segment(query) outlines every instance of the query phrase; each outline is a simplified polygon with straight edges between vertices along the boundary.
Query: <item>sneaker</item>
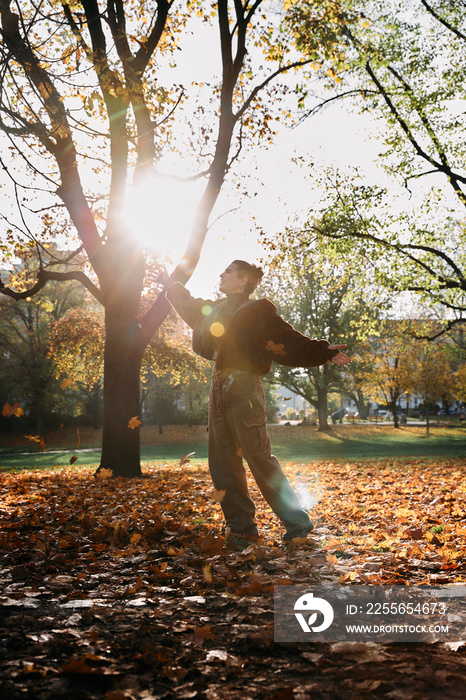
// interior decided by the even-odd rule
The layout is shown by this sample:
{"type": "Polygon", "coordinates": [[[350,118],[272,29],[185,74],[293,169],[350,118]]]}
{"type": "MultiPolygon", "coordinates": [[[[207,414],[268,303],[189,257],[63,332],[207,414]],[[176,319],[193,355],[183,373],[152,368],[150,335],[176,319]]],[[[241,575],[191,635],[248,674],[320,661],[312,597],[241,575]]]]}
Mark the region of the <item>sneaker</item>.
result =
{"type": "Polygon", "coordinates": [[[229,532],[226,538],[226,545],[227,549],[233,549],[239,551],[246,549],[249,545],[253,544],[257,544],[261,539],[258,534],[252,535],[247,535],[243,533],[229,532]]]}
{"type": "Polygon", "coordinates": [[[301,539],[305,539],[310,532],[314,529],[313,523],[310,524],[304,527],[304,528],[288,530],[283,537],[283,541],[291,541],[297,538],[301,539]]]}

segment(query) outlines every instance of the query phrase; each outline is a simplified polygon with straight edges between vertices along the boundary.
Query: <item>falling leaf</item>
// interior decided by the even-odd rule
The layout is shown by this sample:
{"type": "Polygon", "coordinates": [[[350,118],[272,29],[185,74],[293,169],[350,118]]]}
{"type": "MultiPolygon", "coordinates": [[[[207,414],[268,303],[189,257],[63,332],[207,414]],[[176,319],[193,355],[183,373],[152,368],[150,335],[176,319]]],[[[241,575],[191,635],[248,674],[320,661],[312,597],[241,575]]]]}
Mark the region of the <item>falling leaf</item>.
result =
{"type": "Polygon", "coordinates": [[[70,465],[74,464],[78,459],[79,458],[75,455],[70,458],[70,465]]]}
{"type": "Polygon", "coordinates": [[[212,583],[213,579],[211,571],[211,564],[204,564],[202,568],[204,578],[207,583],[212,583]]]}
{"type": "Polygon", "coordinates": [[[132,417],[128,423],[128,428],[133,429],[134,429],[141,425],[142,423],[137,416],[133,417],[132,417]]]}
{"type": "Polygon", "coordinates": [[[214,500],[219,503],[222,501],[226,494],[226,490],[222,489],[219,490],[214,487],[214,491],[213,496],[214,500]]]}
{"type": "Polygon", "coordinates": [[[39,440],[39,448],[40,448],[42,453],[44,453],[46,445],[45,439],[44,439],[42,435],[39,440]]]}
{"type": "Polygon", "coordinates": [[[24,413],[20,407],[20,402],[16,402],[12,405],[8,404],[10,403],[5,403],[2,410],[2,416],[7,417],[9,417],[13,415],[17,415],[18,417],[23,413],[24,413]],[[21,413],[18,413],[18,410],[21,410],[21,413]]]}
{"type": "Polygon", "coordinates": [[[289,401],[293,398],[291,396],[289,397],[285,397],[284,396],[283,401],[289,401]]]}
{"type": "Polygon", "coordinates": [[[274,341],[270,340],[269,340],[266,345],[266,350],[270,351],[274,354],[282,356],[286,356],[286,352],[284,349],[284,344],[280,343],[275,345],[274,341]]]}
{"type": "Polygon", "coordinates": [[[70,386],[71,386],[72,382],[69,378],[64,378],[60,386],[61,389],[64,389],[70,386]]]}
{"type": "Polygon", "coordinates": [[[182,466],[189,463],[190,462],[190,458],[195,455],[195,452],[192,452],[184,456],[180,459],[180,461],[179,465],[182,466]]]}
{"type": "Polygon", "coordinates": [[[41,436],[27,435],[23,436],[32,442],[34,442],[40,445],[42,439],[41,436]]]}

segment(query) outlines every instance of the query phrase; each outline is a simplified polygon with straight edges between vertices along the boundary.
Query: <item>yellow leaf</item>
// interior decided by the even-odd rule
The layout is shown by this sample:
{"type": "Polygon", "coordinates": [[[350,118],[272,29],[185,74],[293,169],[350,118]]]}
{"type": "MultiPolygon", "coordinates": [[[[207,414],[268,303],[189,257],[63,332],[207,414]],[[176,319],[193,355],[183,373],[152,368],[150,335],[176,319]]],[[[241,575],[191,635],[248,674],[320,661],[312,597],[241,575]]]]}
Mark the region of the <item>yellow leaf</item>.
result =
{"type": "Polygon", "coordinates": [[[33,442],[40,443],[41,439],[41,437],[40,436],[26,435],[24,437],[33,442]]]}
{"type": "Polygon", "coordinates": [[[128,424],[128,426],[130,429],[134,429],[141,425],[141,421],[139,420],[137,416],[131,418],[128,424]]]}
{"type": "Polygon", "coordinates": [[[136,533],[132,535],[131,540],[130,539],[131,544],[136,544],[141,540],[142,536],[140,533],[136,533]]]}

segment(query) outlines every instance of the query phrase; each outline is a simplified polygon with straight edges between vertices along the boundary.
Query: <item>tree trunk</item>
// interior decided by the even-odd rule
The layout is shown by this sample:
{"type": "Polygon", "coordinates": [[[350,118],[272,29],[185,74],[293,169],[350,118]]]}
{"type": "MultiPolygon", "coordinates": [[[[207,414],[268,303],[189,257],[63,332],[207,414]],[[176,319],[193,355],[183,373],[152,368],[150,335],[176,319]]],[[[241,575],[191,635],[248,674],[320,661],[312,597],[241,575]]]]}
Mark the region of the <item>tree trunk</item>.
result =
{"type": "Polygon", "coordinates": [[[318,430],[326,432],[330,430],[330,427],[328,423],[328,411],[327,394],[327,390],[325,386],[321,386],[319,381],[317,384],[317,400],[318,422],[318,430]]]}
{"type": "Polygon", "coordinates": [[[129,422],[134,418],[140,418],[140,373],[142,357],[138,335],[138,327],[136,318],[119,310],[106,312],[106,334],[104,358],[104,399],[102,453],[99,469],[111,469],[114,476],[135,477],[142,475],[140,463],[140,435],[139,426],[131,427],[129,422]]]}
{"type": "Polygon", "coordinates": [[[393,412],[394,428],[399,428],[399,419],[397,409],[397,408],[394,404],[393,408],[393,412]]]}
{"type": "Polygon", "coordinates": [[[88,404],[89,406],[89,411],[92,427],[95,429],[99,429],[102,427],[101,406],[101,383],[99,382],[93,386],[91,390],[88,404]]]}
{"type": "Polygon", "coordinates": [[[368,403],[366,403],[364,395],[362,391],[358,390],[355,398],[355,402],[358,409],[359,416],[361,419],[366,420],[368,416],[369,412],[369,407],[368,403]]]}

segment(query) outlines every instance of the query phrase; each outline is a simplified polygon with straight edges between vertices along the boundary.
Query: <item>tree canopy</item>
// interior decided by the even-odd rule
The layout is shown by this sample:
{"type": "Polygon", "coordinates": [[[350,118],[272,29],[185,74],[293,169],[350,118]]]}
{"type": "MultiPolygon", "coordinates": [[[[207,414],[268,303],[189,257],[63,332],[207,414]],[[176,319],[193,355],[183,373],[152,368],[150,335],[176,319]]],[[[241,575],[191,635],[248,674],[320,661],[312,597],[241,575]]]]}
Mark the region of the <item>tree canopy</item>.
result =
{"type": "MultiPolygon", "coordinates": [[[[378,258],[386,280],[394,290],[408,290],[445,307],[449,328],[461,319],[466,308],[464,208],[466,204],[466,173],[464,167],[464,53],[466,34],[464,3],[446,3],[435,0],[397,0],[393,2],[385,0],[345,0],[316,3],[306,1],[289,3],[289,18],[297,45],[312,61],[312,67],[326,83],[329,94],[326,103],[345,98],[362,111],[367,111],[377,118],[384,147],[381,159],[387,171],[414,195],[417,206],[401,213],[392,196],[392,214],[381,222],[372,221],[369,227],[360,222],[351,229],[339,229],[337,220],[333,229],[325,231],[342,246],[353,245],[356,252],[370,259],[378,258]]],[[[354,199],[348,190],[343,194],[340,187],[337,198],[344,196],[348,206],[355,207],[354,199]]],[[[323,107],[320,103],[309,114],[323,107]]],[[[303,107],[307,94],[303,88],[303,107]]]]}

